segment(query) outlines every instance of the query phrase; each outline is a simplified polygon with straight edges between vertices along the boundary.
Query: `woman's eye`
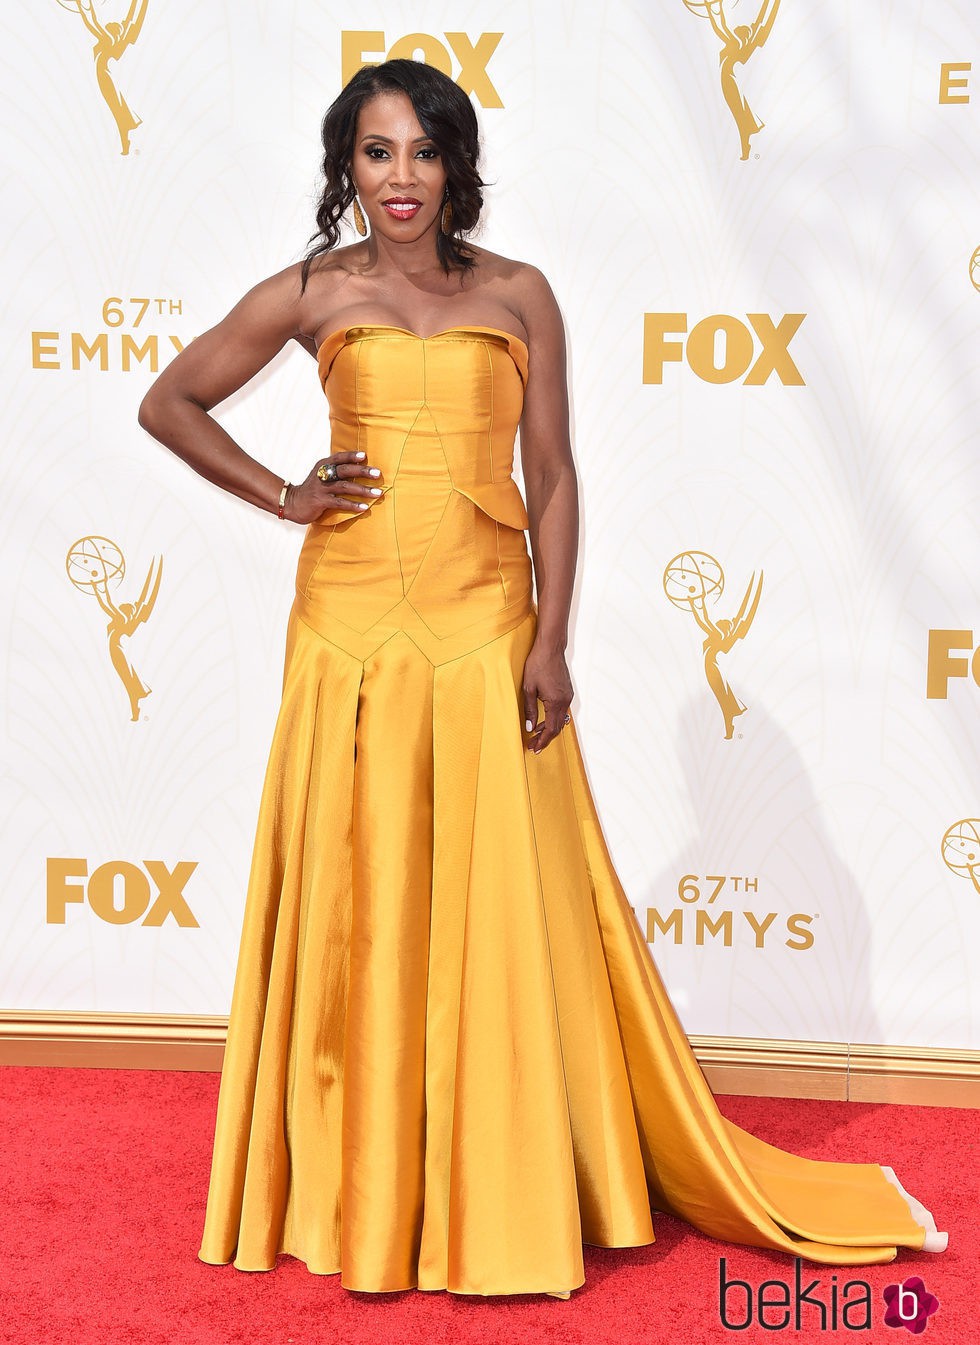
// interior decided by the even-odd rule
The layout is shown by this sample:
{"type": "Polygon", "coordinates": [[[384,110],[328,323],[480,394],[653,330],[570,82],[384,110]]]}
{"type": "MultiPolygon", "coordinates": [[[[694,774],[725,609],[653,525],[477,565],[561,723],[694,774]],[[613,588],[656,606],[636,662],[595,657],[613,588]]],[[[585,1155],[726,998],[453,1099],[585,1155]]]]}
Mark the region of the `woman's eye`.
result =
{"type": "MultiPolygon", "coordinates": [[[[365,148],[364,153],[369,159],[380,160],[390,157],[385,146],[379,145],[370,145],[365,148]]],[[[430,161],[440,158],[439,151],[434,147],[429,146],[421,148],[416,155],[426,161],[430,161]]]]}

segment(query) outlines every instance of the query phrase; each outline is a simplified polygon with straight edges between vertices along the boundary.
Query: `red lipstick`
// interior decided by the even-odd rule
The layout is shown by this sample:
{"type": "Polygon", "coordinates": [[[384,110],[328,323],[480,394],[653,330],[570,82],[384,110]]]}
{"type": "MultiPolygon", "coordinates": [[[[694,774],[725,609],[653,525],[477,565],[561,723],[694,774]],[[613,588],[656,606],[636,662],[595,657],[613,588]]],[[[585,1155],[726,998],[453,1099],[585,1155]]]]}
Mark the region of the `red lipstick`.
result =
{"type": "Polygon", "coordinates": [[[391,217],[398,220],[405,221],[412,219],[421,208],[421,202],[414,198],[396,196],[387,199],[381,203],[386,212],[391,217]]]}

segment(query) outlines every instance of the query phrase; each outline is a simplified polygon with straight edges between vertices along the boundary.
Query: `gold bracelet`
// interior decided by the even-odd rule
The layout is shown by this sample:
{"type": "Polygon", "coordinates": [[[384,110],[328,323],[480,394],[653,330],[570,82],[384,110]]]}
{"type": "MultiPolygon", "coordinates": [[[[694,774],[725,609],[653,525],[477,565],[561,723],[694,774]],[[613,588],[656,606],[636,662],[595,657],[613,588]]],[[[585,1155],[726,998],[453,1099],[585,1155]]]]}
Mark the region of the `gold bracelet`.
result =
{"type": "Polygon", "coordinates": [[[284,481],[279,497],[278,506],[278,519],[284,519],[284,512],[286,497],[291,483],[284,481]]]}

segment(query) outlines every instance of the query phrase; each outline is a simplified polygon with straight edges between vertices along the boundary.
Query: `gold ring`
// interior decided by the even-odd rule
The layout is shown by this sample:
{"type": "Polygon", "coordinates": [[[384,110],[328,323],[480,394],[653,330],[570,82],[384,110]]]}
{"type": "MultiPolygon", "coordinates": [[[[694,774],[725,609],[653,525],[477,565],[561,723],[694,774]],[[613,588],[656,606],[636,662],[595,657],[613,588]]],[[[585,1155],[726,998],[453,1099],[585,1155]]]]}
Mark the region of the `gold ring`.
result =
{"type": "Polygon", "coordinates": [[[336,481],[338,473],[336,464],[321,464],[318,468],[316,474],[321,481],[326,483],[336,481]]]}

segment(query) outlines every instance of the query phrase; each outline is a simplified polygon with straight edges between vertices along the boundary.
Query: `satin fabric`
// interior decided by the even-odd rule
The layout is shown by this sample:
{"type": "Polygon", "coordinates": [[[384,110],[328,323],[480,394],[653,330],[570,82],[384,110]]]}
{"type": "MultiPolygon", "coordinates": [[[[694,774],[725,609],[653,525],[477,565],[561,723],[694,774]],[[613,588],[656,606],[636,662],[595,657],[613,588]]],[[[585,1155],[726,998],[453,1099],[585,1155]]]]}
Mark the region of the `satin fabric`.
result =
{"type": "Polygon", "coordinates": [[[319,371],[330,405],[333,450],[362,449],[383,474],[384,492],[364,515],[309,527],[298,566],[296,600],[289,620],[282,704],[262,796],[220,1090],[201,1260],[264,1271],[285,1251],[352,1290],[448,1289],[456,1293],[497,1294],[570,1290],[584,1283],[583,1244],[630,1247],[655,1241],[651,1209],[670,1211],[711,1236],[839,1266],[890,1262],[899,1246],[922,1248],[927,1231],[881,1166],[810,1161],[771,1147],[722,1118],[671,1004],[603,841],[573,722],[538,756],[526,750],[519,688],[536,627],[524,506],[511,470],[528,366],[524,343],[490,327],[455,328],[428,338],[374,324],[337,331],[319,348],[319,371]]]}

